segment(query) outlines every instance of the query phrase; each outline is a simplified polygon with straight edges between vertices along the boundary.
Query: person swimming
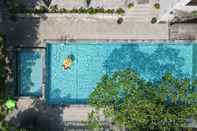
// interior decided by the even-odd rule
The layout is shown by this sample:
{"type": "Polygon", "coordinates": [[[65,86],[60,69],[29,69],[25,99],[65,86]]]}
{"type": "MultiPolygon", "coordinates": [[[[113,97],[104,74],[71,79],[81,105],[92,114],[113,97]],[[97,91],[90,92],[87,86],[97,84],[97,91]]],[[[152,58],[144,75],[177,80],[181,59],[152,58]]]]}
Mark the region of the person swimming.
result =
{"type": "Polygon", "coordinates": [[[70,67],[72,64],[72,60],[70,58],[66,58],[64,61],[63,65],[61,66],[63,66],[65,70],[70,69],[70,67]]]}
{"type": "Polygon", "coordinates": [[[74,60],[74,56],[72,55],[68,56],[68,57],[64,59],[64,62],[62,66],[64,67],[64,70],[70,69],[71,66],[74,60]]]}

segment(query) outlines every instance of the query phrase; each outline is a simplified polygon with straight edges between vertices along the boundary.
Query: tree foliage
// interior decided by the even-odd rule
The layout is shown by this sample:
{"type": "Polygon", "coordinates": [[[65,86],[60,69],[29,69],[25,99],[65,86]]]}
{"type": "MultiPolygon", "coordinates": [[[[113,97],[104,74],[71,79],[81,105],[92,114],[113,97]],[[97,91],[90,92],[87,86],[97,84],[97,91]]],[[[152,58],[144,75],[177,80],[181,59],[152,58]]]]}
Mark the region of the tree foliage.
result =
{"type": "Polygon", "coordinates": [[[4,40],[2,35],[0,35],[0,98],[2,98],[4,94],[3,94],[5,91],[5,83],[8,71],[8,69],[6,67],[6,51],[4,47],[4,40]]]}
{"type": "Polygon", "coordinates": [[[7,74],[6,63],[6,54],[4,46],[4,42],[3,35],[0,34],[0,130],[5,131],[7,130],[7,126],[5,125],[3,121],[7,113],[6,112],[3,106],[4,103],[3,98],[5,94],[4,95],[5,91],[5,82],[7,74]]]}
{"type": "Polygon", "coordinates": [[[93,111],[89,114],[88,119],[88,125],[90,129],[94,129],[94,131],[98,131],[102,130],[102,126],[100,122],[99,117],[98,117],[96,112],[94,111],[93,111]]]}
{"type": "Polygon", "coordinates": [[[174,77],[168,73],[164,75],[160,82],[156,83],[150,83],[140,78],[135,72],[130,69],[125,69],[127,70],[118,71],[112,74],[112,76],[106,75],[102,76],[101,82],[98,83],[96,88],[90,96],[89,100],[90,104],[98,109],[102,109],[107,117],[108,117],[119,126],[136,131],[179,131],[181,127],[186,127],[187,125],[186,119],[190,118],[197,119],[197,104],[196,106],[197,95],[194,91],[196,86],[196,82],[188,79],[178,79],[174,77]]]}

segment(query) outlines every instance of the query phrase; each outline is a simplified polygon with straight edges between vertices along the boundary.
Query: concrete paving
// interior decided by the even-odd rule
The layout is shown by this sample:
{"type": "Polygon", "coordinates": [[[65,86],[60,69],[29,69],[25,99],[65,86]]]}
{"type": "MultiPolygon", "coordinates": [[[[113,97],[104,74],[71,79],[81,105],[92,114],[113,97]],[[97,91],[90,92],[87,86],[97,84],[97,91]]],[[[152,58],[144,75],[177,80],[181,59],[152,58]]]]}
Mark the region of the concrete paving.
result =
{"type": "MultiPolygon", "coordinates": [[[[11,112],[7,115],[5,120],[13,124],[18,127],[22,125],[22,122],[27,121],[31,119],[36,119],[38,123],[37,124],[47,125],[45,128],[47,127],[49,129],[46,131],[55,131],[53,130],[61,131],[65,131],[65,129],[69,130],[78,128],[82,130],[83,129],[87,129],[87,125],[83,122],[87,122],[88,118],[88,114],[93,110],[95,110],[93,108],[87,105],[79,105],[63,106],[58,106],[46,105],[43,101],[43,100],[36,98],[24,97],[20,97],[17,102],[17,109],[11,112]]],[[[99,113],[100,119],[104,125],[107,124],[107,120],[101,112],[99,113]]]]}
{"type": "Polygon", "coordinates": [[[74,15],[70,14],[64,15],[51,14],[47,16],[43,16],[39,18],[31,17],[18,18],[17,22],[13,22],[9,20],[5,22],[4,31],[7,35],[8,46],[44,46],[43,41],[47,39],[63,40],[68,39],[91,39],[95,40],[100,39],[109,39],[126,40],[124,39],[133,40],[168,40],[168,24],[151,24],[150,21],[136,21],[132,18],[127,17],[123,16],[123,24],[117,24],[118,15],[101,15],[103,14],[95,15],[74,15]]]}

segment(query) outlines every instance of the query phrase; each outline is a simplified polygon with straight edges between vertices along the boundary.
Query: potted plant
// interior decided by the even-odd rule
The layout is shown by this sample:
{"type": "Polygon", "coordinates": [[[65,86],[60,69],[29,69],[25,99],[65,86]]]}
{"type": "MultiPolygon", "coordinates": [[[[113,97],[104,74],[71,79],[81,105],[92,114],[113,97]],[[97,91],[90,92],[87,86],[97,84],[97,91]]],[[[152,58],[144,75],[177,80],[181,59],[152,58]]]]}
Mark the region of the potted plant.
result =
{"type": "Polygon", "coordinates": [[[134,6],[134,2],[132,2],[128,4],[128,8],[133,8],[134,6]]]}
{"type": "Polygon", "coordinates": [[[154,6],[155,9],[160,9],[160,4],[159,3],[155,3],[154,6]]]}
{"type": "Polygon", "coordinates": [[[122,24],[123,22],[123,18],[121,17],[119,17],[117,21],[118,24],[122,24]]]}
{"type": "Polygon", "coordinates": [[[157,18],[155,17],[154,17],[151,19],[151,23],[154,24],[157,22],[157,18]]]}

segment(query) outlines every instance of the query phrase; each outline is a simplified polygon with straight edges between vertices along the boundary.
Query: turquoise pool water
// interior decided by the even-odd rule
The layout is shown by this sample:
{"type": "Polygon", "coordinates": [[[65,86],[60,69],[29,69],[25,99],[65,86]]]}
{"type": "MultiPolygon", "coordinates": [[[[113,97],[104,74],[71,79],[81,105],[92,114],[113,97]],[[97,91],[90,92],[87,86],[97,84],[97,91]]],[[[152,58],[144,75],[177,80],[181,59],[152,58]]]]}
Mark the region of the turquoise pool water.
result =
{"type": "Polygon", "coordinates": [[[33,50],[27,49],[22,49],[19,51],[18,58],[18,82],[19,94],[23,96],[39,96],[41,95],[42,77],[42,60],[43,62],[40,51],[33,50]]]}
{"type": "Polygon", "coordinates": [[[115,71],[127,68],[131,68],[135,70],[143,78],[149,81],[156,81],[160,79],[162,75],[166,72],[172,72],[174,76],[182,78],[185,77],[191,78],[195,78],[196,74],[196,68],[197,49],[195,44],[189,43],[172,43],[168,42],[154,43],[144,43],[112,42],[68,42],[67,43],[61,42],[47,42],[47,52],[46,56],[47,60],[47,84],[45,92],[46,94],[46,101],[51,104],[77,104],[86,103],[89,95],[93,91],[96,86],[96,83],[100,81],[101,76],[105,74],[105,73],[110,74],[115,71]],[[66,70],[62,67],[65,58],[72,54],[75,58],[75,59],[73,64],[70,69],[66,70]]]}

